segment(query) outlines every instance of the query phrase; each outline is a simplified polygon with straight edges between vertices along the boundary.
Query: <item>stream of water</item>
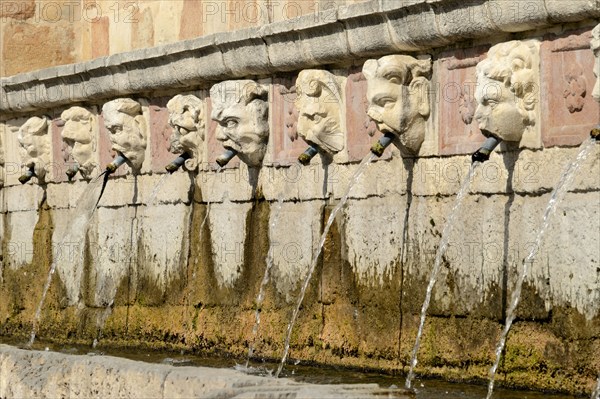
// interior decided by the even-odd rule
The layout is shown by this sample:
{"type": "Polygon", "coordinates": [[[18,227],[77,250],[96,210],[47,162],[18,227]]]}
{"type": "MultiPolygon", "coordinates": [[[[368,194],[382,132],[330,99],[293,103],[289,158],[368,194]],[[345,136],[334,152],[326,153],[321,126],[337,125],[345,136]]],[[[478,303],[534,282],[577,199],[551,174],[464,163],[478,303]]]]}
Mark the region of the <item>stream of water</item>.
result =
{"type": "Polygon", "coordinates": [[[289,351],[290,342],[292,331],[312,275],[315,269],[322,249],[326,239],[327,235],[336,216],[347,202],[351,191],[368,166],[377,156],[371,153],[363,159],[350,180],[348,187],[344,195],[334,209],[333,209],[325,226],[319,242],[314,251],[310,267],[301,289],[299,296],[290,321],[287,327],[286,337],[284,347],[284,352],[280,363],[274,377],[279,376],[285,364],[289,351]]]}
{"type": "Polygon", "coordinates": [[[404,386],[409,389],[412,387],[412,381],[414,378],[414,370],[418,361],[418,353],[428,308],[431,300],[431,295],[439,273],[443,257],[448,247],[449,241],[461,210],[463,201],[469,191],[469,189],[475,170],[480,162],[475,162],[470,167],[470,169],[459,190],[453,207],[443,228],[440,243],[437,250],[434,265],[431,274],[424,301],[422,306],[419,326],[412,353],[409,372],[404,386]]]}
{"type": "Polygon", "coordinates": [[[486,399],[490,399],[493,393],[495,377],[505,345],[507,337],[515,317],[515,312],[520,300],[522,287],[524,281],[528,274],[529,270],[540,247],[545,233],[556,210],[557,206],[562,200],[568,189],[578,172],[581,166],[593,151],[596,145],[596,141],[591,138],[582,143],[575,159],[566,165],[557,184],[552,192],[547,206],[544,212],[541,224],[533,246],[524,261],[511,297],[511,299],[506,318],[505,325],[495,352],[496,356],[495,362],[491,368],[487,394],[486,399]]]}
{"type": "MultiPolygon", "coordinates": [[[[69,217],[70,222],[64,235],[57,248],[62,248],[67,244],[80,243],[79,248],[83,248],[83,244],[88,227],[95,210],[97,202],[103,183],[102,179],[99,178],[90,182],[78,200],[76,208],[72,212],[72,216],[69,217]]],[[[56,251],[44,286],[40,300],[37,306],[29,339],[28,346],[32,346],[35,340],[42,309],[58,263],[61,259],[60,251],[56,251]]]]}

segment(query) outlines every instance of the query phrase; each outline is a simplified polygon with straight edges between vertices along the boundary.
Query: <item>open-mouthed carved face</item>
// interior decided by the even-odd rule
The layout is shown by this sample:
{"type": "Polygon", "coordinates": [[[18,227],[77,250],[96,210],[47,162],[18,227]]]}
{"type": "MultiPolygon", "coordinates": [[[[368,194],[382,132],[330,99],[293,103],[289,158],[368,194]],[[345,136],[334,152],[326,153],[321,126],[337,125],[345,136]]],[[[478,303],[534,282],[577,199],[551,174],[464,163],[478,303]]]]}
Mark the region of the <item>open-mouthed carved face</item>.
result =
{"type": "Polygon", "coordinates": [[[429,115],[430,109],[428,92],[429,82],[428,78],[431,72],[431,65],[429,61],[419,60],[409,56],[391,55],[375,60],[368,60],[363,67],[363,71],[368,83],[367,93],[368,107],[368,116],[377,124],[380,131],[394,134],[400,137],[400,142],[410,151],[416,153],[424,140],[425,134],[425,123],[429,115]]]}
{"type": "Polygon", "coordinates": [[[201,153],[200,149],[205,137],[205,123],[202,111],[202,101],[193,95],[177,95],[168,102],[167,107],[169,111],[169,123],[173,129],[173,133],[171,137],[171,142],[170,151],[174,153],[187,153],[193,156],[197,163],[203,161],[200,159],[201,153]]]}
{"type": "Polygon", "coordinates": [[[93,168],[96,166],[93,159],[93,155],[96,149],[96,138],[94,132],[95,116],[89,111],[81,107],[73,107],[61,113],[61,118],[64,122],[64,126],[61,133],[62,138],[69,148],[74,160],[78,163],[80,172],[85,176],[92,172],[93,168]]]}
{"type": "Polygon", "coordinates": [[[321,70],[302,70],[299,75],[296,84],[297,97],[296,104],[299,114],[297,129],[298,133],[307,143],[315,145],[327,153],[334,154],[344,149],[344,133],[341,128],[341,111],[342,103],[341,90],[334,75],[327,71],[321,70]]]}
{"type": "Polygon", "coordinates": [[[240,159],[250,166],[260,166],[264,157],[269,134],[268,115],[268,94],[266,90],[255,82],[250,80],[239,80],[222,82],[212,87],[210,92],[213,109],[210,118],[218,122],[216,133],[216,138],[223,143],[223,147],[236,151],[240,159]]]}
{"type": "Polygon", "coordinates": [[[513,41],[493,46],[488,53],[488,57],[477,65],[477,86],[475,96],[478,106],[475,112],[475,117],[483,134],[487,136],[493,136],[504,141],[519,142],[528,126],[535,124],[535,116],[533,111],[537,102],[536,93],[535,73],[533,69],[534,55],[534,48],[522,42],[513,41]]]}
{"type": "Polygon", "coordinates": [[[141,169],[145,156],[145,152],[147,144],[147,125],[141,110],[140,104],[130,99],[119,99],[106,103],[103,107],[104,124],[109,133],[109,137],[112,144],[112,149],[126,157],[133,169],[137,170],[141,169]]]}
{"type": "Polygon", "coordinates": [[[27,169],[33,168],[39,179],[43,180],[46,170],[45,168],[49,166],[51,157],[50,152],[49,120],[45,117],[32,117],[25,122],[18,131],[18,139],[20,146],[20,152],[22,163],[27,169]]]}

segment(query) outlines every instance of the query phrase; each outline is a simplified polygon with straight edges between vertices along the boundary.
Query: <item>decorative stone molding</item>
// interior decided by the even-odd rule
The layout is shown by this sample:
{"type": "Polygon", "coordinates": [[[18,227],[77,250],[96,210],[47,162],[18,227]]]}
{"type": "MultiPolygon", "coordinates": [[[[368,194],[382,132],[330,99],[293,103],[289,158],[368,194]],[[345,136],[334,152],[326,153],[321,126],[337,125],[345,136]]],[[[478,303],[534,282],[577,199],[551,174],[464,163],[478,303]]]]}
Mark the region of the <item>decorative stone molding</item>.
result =
{"type": "Polygon", "coordinates": [[[204,104],[199,98],[193,95],[177,95],[170,100],[166,106],[169,112],[169,125],[174,129],[170,139],[170,146],[169,151],[175,154],[187,153],[193,157],[185,163],[190,169],[195,169],[199,164],[203,162],[203,155],[202,151],[205,138],[205,125],[204,104]]]}
{"type": "Polygon", "coordinates": [[[102,108],[102,114],[104,118],[104,124],[109,133],[109,137],[112,145],[112,150],[123,155],[127,159],[127,163],[135,173],[139,172],[144,162],[148,134],[147,123],[142,111],[140,103],[128,98],[121,98],[105,103],[102,108]]]}
{"type": "Polygon", "coordinates": [[[44,184],[47,168],[49,168],[52,162],[50,132],[50,121],[46,116],[40,117],[35,116],[28,119],[19,129],[17,138],[20,148],[19,147],[21,162],[23,167],[34,172],[40,184],[44,184]]]}
{"type": "Polygon", "coordinates": [[[542,42],[540,51],[541,101],[540,112],[543,117],[539,123],[544,146],[577,146],[589,136],[590,129],[598,125],[600,112],[599,106],[591,95],[596,78],[593,73],[594,57],[593,53],[590,49],[590,39],[592,39],[592,27],[588,27],[562,32],[547,36],[548,40],[542,42]]]}
{"type": "Polygon", "coordinates": [[[432,69],[430,60],[418,60],[410,56],[398,55],[390,55],[379,59],[366,61],[363,67],[363,72],[368,82],[367,99],[369,103],[368,116],[377,123],[379,131],[397,135],[403,148],[413,154],[417,154],[425,138],[426,122],[430,113],[429,86],[432,69]]]}
{"type": "Polygon", "coordinates": [[[504,32],[519,32],[562,23],[581,21],[600,16],[600,0],[536,0],[527,2],[491,0],[468,2],[453,0],[370,0],[266,25],[262,27],[221,33],[151,48],[142,49],[99,58],[82,63],[54,67],[1,79],[0,86],[0,110],[16,114],[41,108],[48,108],[81,101],[97,100],[161,89],[187,88],[191,85],[206,86],[215,81],[241,78],[254,75],[306,69],[325,63],[349,62],[361,57],[380,56],[401,51],[421,51],[454,43],[458,40],[491,37],[504,32]]]}
{"type": "Polygon", "coordinates": [[[487,58],[477,65],[477,86],[475,94],[478,105],[475,113],[475,117],[483,134],[487,136],[493,136],[508,142],[520,142],[522,146],[538,148],[540,144],[540,140],[534,127],[538,121],[539,105],[539,41],[535,40],[528,41],[512,41],[498,44],[490,48],[487,58]]]}
{"type": "Polygon", "coordinates": [[[345,148],[346,135],[343,117],[344,100],[342,89],[344,82],[333,74],[324,70],[304,70],[299,73],[296,83],[297,98],[295,102],[299,115],[297,127],[297,132],[308,144],[317,146],[323,152],[330,155],[334,155],[345,148]]]}
{"type": "Polygon", "coordinates": [[[582,66],[575,61],[566,72],[564,76],[565,84],[565,89],[563,93],[563,97],[565,100],[565,105],[570,113],[580,112],[584,108],[587,91],[587,83],[584,75],[582,66]]]}
{"type": "Polygon", "coordinates": [[[251,167],[257,167],[261,165],[266,151],[269,137],[269,114],[268,91],[265,87],[251,80],[237,80],[235,81],[224,81],[213,86],[210,91],[212,106],[211,119],[217,122],[216,138],[223,143],[224,148],[235,151],[241,160],[251,167]]]}
{"type": "Polygon", "coordinates": [[[594,67],[594,73],[597,79],[593,91],[592,96],[596,101],[600,102],[600,24],[593,29],[592,34],[593,38],[591,42],[591,48],[593,52],[595,60],[594,67]]]}
{"type": "Polygon", "coordinates": [[[89,178],[98,164],[97,157],[97,149],[98,123],[97,116],[83,107],[76,106],[64,111],[61,115],[61,120],[65,123],[60,134],[65,144],[62,154],[64,160],[67,165],[74,162],[76,163],[76,169],[69,169],[80,173],[83,178],[89,178]]]}

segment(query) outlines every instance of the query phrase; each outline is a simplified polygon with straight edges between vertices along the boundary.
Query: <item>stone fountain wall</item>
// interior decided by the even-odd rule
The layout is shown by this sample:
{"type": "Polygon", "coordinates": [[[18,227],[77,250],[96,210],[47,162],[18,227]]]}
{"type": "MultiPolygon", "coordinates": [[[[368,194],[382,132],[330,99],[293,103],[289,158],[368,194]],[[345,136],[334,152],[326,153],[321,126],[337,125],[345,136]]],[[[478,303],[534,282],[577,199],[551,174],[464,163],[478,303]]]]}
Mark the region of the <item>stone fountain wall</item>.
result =
{"type": "MultiPolygon", "coordinates": [[[[206,37],[3,78],[0,93],[0,222],[0,335],[11,337],[27,336],[52,261],[58,262],[38,332],[41,339],[90,343],[99,336],[101,344],[185,348],[243,355],[252,337],[256,296],[264,273],[269,246],[273,246],[273,270],[262,311],[256,354],[274,359],[282,354],[285,329],[326,219],[344,193],[354,171],[380,133],[367,115],[367,82],[361,71],[366,59],[406,52],[433,65],[428,92],[430,110],[418,153],[407,155],[393,146],[363,174],[330,231],[292,338],[291,358],[329,364],[406,371],[418,324],[418,316],[441,232],[473,153],[484,141],[475,118],[476,67],[494,44],[514,40],[535,43],[541,61],[532,67],[537,75],[535,122],[521,143],[504,144],[478,172],[455,230],[434,293],[419,359],[419,372],[456,379],[486,379],[518,270],[533,242],[546,205],[564,167],[600,120],[600,107],[592,98],[594,57],[589,45],[600,7],[595,1],[459,2],[441,0],[433,2],[367,2],[252,29],[206,37]],[[139,102],[147,134],[141,170],[121,168],[110,180],[84,240],[64,241],[81,194],[90,183],[78,174],[71,183],[65,175],[74,156],[63,141],[64,111],[80,105],[92,115],[88,122],[94,144],[89,156],[98,166],[90,174],[96,177],[114,155],[102,110],[103,104],[124,96],[139,102]],[[223,148],[217,139],[217,123],[209,118],[214,107],[209,90],[214,83],[237,78],[252,78],[267,90],[269,137],[261,168],[250,168],[236,158],[218,175],[213,167],[223,148]],[[306,146],[298,134],[297,77],[303,69],[326,69],[334,75],[340,91],[337,101],[344,148],[331,157],[318,156],[306,167],[295,162],[306,146]],[[175,155],[170,153],[169,101],[178,94],[193,94],[201,101],[205,137],[198,148],[200,162],[167,178],[154,198],[152,192],[175,155]],[[48,153],[44,154],[45,184],[19,184],[23,161],[18,141],[26,121],[35,116],[47,118],[48,153]]],[[[499,381],[508,385],[561,390],[577,393],[590,392],[600,369],[600,198],[599,151],[597,146],[559,208],[525,284],[524,296],[508,343],[499,381]]]]}

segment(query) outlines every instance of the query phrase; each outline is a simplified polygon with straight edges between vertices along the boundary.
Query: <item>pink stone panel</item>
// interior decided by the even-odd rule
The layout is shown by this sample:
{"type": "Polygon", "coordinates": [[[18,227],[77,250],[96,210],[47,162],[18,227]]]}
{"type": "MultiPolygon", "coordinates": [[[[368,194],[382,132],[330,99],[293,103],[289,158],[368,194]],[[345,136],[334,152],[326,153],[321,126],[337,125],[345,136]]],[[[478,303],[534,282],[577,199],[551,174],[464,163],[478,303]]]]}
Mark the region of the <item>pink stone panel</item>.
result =
{"type": "Polygon", "coordinates": [[[296,95],[294,86],[295,84],[295,78],[287,77],[289,78],[277,78],[273,79],[272,92],[272,100],[270,106],[270,110],[272,117],[272,123],[270,137],[274,151],[273,160],[274,164],[288,164],[297,162],[297,157],[309,147],[297,133],[298,111],[295,106],[296,95]]]}
{"type": "MultiPolygon", "coordinates": [[[[207,161],[212,169],[217,168],[216,160],[225,150],[221,142],[216,139],[216,129],[218,125],[216,121],[212,120],[210,116],[212,112],[212,103],[210,97],[207,97],[207,119],[206,123],[207,129],[206,135],[208,155],[207,156],[207,161]]],[[[238,157],[234,157],[225,167],[225,169],[229,169],[238,167],[240,162],[238,157]]]]}
{"type": "Polygon", "coordinates": [[[549,37],[541,45],[541,119],[542,137],[544,146],[578,145],[588,137],[590,130],[600,122],[600,107],[591,95],[596,79],[593,74],[594,58],[590,49],[591,29],[568,32],[558,37],[549,37]]]}
{"type": "Polygon", "coordinates": [[[153,172],[165,172],[165,166],[171,162],[177,156],[169,152],[170,142],[170,138],[173,131],[168,122],[169,117],[169,113],[166,106],[171,97],[161,97],[151,99],[149,106],[150,130],[149,144],[151,148],[151,167],[153,172]]]}
{"type": "Polygon", "coordinates": [[[441,54],[438,67],[439,79],[439,85],[432,90],[433,99],[438,104],[439,116],[438,120],[439,142],[440,155],[468,154],[477,150],[485,140],[474,117],[475,110],[477,106],[474,96],[477,81],[476,76],[476,64],[485,58],[488,47],[476,47],[471,49],[447,51],[441,54]]]}
{"type": "MultiPolygon", "coordinates": [[[[360,68],[353,68],[349,73],[346,85],[346,115],[347,137],[349,161],[355,161],[360,160],[368,154],[373,143],[377,141],[382,134],[377,128],[376,124],[367,116],[368,104],[366,96],[367,88],[367,82],[360,68]]],[[[386,158],[390,156],[390,150],[388,149],[381,158],[386,158]]]]}

